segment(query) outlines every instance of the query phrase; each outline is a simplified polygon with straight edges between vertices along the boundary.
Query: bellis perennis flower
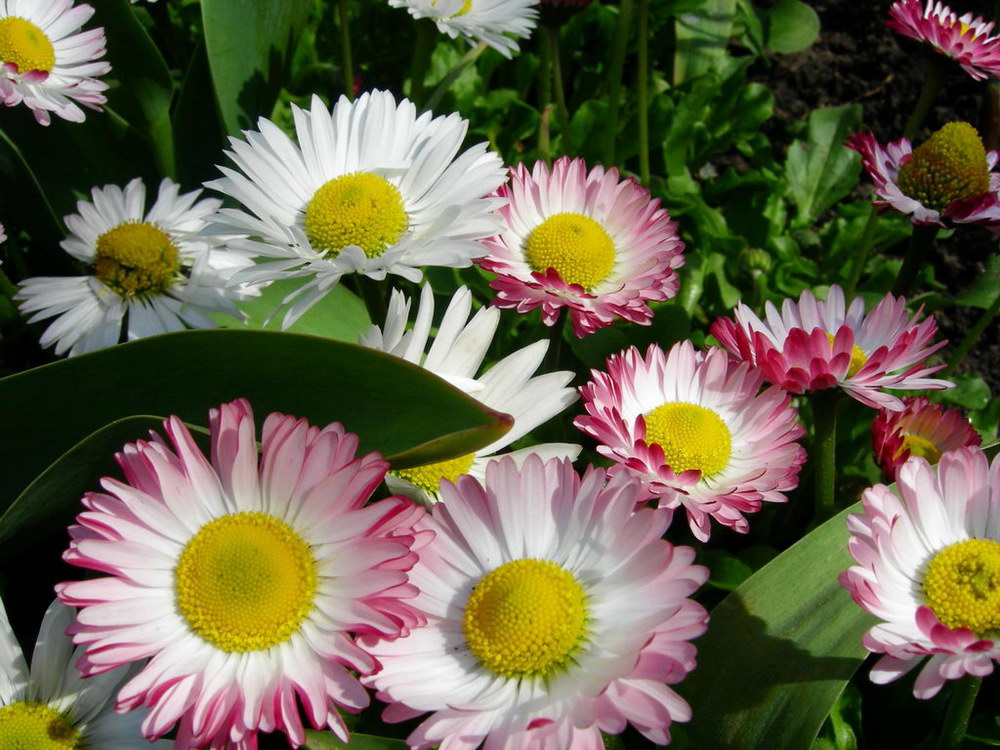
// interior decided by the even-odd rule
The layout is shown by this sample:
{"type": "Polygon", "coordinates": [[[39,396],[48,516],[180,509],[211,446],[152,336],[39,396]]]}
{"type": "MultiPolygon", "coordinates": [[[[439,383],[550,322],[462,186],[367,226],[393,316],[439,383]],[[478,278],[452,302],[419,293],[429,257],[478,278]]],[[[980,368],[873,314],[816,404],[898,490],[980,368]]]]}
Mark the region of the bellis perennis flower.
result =
{"type": "Polygon", "coordinates": [[[897,472],[896,490],[877,484],[862,494],[863,513],[849,516],[849,549],[857,564],[841,574],[840,581],[860,607],[882,621],[867,632],[863,643],[868,650],[882,655],[869,675],[875,683],[888,683],[924,664],[912,687],[916,698],[933,698],[948,679],[957,679],[967,674],[981,677],[993,672],[993,661],[1000,659],[1000,514],[1000,459],[990,464],[979,448],[965,448],[944,454],[935,468],[921,457],[911,457],[897,472]]]}
{"type": "Polygon", "coordinates": [[[947,342],[931,343],[936,332],[936,324],[932,316],[918,322],[920,311],[911,318],[907,313],[904,299],[887,295],[866,316],[862,297],[856,297],[846,309],[843,291],[833,284],[825,301],[817,300],[809,290],[803,291],[798,303],[786,298],[780,312],[768,301],[765,306],[765,317],[762,321],[746,304],[738,304],[732,319],[720,318],[711,326],[711,333],[734,355],[760,369],[767,381],[795,394],[838,387],[854,398],[874,408],[903,409],[902,401],[882,389],[942,389],[954,386],[951,382],[927,377],[945,365],[928,366],[925,360],[947,342]]]}
{"type": "Polygon", "coordinates": [[[991,76],[1000,76],[1000,38],[991,34],[995,24],[967,13],[959,17],[950,7],[936,0],[897,0],[889,10],[890,18],[886,23],[892,29],[905,36],[927,43],[940,53],[955,60],[974,79],[981,80],[991,76]]]}
{"type": "Polygon", "coordinates": [[[395,641],[366,635],[361,641],[382,666],[367,682],[388,705],[383,718],[395,722],[433,712],[408,738],[409,747],[422,750],[441,744],[441,748],[498,748],[595,750],[605,747],[600,732],[620,733],[628,722],[657,745],[670,742],[669,724],[690,719],[690,707],[673,689],[695,666],[695,648],[689,641],[706,631],[707,615],[703,607],[688,598],[707,577],[707,569],[693,564],[694,549],[673,546],[661,538],[669,519],[665,510],[633,509],[644,493],[640,483],[624,474],[608,481],[604,471],[590,467],[581,479],[568,461],[528,459],[520,469],[509,457],[489,464],[483,484],[469,476],[442,485],[443,498],[416,528],[435,532],[409,575],[421,593],[413,602],[428,614],[428,624],[395,641]]]}
{"type": "Polygon", "coordinates": [[[389,6],[406,9],[415,19],[428,18],[434,21],[439,31],[453,38],[461,37],[474,44],[481,40],[508,58],[519,51],[519,45],[510,35],[521,38],[528,37],[535,25],[537,17],[536,0],[389,0],[389,6]]]}
{"type": "Polygon", "coordinates": [[[127,480],[103,479],[104,493],[88,493],[64,557],[69,563],[102,572],[106,576],[57,586],[62,601],[81,608],[71,632],[86,651],[78,666],[86,676],[150,657],[150,661],[119,692],[117,709],[124,712],[145,704],[153,709],[141,727],[148,738],[158,738],[178,722],[176,748],[255,748],[257,731],[283,730],[296,748],[305,741],[297,697],[313,727],[329,727],[346,743],[348,733],[336,706],[357,712],[368,704],[368,695],[351,672],[370,673],[377,664],[356,646],[351,634],[369,633],[396,638],[424,620],[406,601],[416,594],[405,573],[414,564],[412,524],[424,511],[403,497],[365,504],[389,467],[376,453],[357,458],[358,438],[335,423],[319,429],[293,417],[273,413],[264,421],[260,462],[250,405],[241,400],[211,410],[211,463],[203,455],[183,423],[174,416],[164,423],[171,445],[158,436],[126,446],[116,457],[127,480]]]}

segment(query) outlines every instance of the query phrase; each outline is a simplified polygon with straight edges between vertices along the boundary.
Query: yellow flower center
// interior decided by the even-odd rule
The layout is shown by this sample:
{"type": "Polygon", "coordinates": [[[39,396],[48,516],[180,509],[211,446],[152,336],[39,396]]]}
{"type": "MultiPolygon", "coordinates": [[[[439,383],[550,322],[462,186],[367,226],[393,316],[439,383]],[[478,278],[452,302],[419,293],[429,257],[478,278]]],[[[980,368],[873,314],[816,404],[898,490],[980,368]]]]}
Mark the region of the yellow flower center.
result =
{"type": "Polygon", "coordinates": [[[897,458],[905,450],[909,450],[911,456],[919,456],[924,458],[932,465],[937,464],[941,456],[941,450],[935,443],[923,437],[904,433],[902,445],[896,455],[897,458]]]}
{"type": "Polygon", "coordinates": [[[263,650],[284,642],[294,634],[313,608],[317,584],[316,563],[309,544],[284,522],[265,512],[243,512],[219,517],[205,524],[188,543],[181,554],[174,573],[177,606],[192,630],[207,642],[228,653],[263,650]]]}
{"type": "Polygon", "coordinates": [[[72,725],[67,717],[42,703],[30,702],[16,702],[0,707],[0,750],[76,750],[82,747],[81,735],[72,725]]]}
{"type": "Polygon", "coordinates": [[[543,273],[550,268],[554,269],[564,281],[582,286],[585,290],[589,290],[609,276],[615,264],[615,249],[613,241],[604,228],[596,221],[580,213],[557,213],[536,227],[527,238],[524,249],[525,259],[533,270],[543,273]]]}
{"type": "Polygon", "coordinates": [[[179,253],[168,234],[151,223],[127,221],[102,234],[97,238],[94,264],[97,279],[121,295],[127,297],[150,293],[162,292],[171,285],[177,276],[181,267],[179,253]]]}
{"type": "Polygon", "coordinates": [[[12,16],[0,19],[0,61],[16,65],[19,73],[38,71],[51,72],[56,62],[54,46],[42,29],[26,19],[12,16]]]}
{"type": "Polygon", "coordinates": [[[377,175],[364,172],[355,172],[332,179],[316,190],[305,211],[305,230],[313,247],[333,257],[347,246],[359,246],[369,258],[378,257],[390,246],[398,242],[407,229],[409,221],[399,190],[387,180],[377,175]]]}
{"type": "MultiPolygon", "coordinates": [[[[852,348],[850,361],[846,377],[853,377],[867,362],[868,358],[864,351],[856,343],[852,348]]],[[[832,348],[834,344],[835,335],[828,333],[826,335],[832,348]]]]}
{"type": "Polygon", "coordinates": [[[546,677],[564,666],[585,639],[588,614],[585,590],[571,573],[549,560],[521,559],[504,564],[483,577],[472,591],[466,604],[463,623],[465,637],[471,651],[485,667],[495,674],[510,677],[546,677]]]}
{"type": "Polygon", "coordinates": [[[923,590],[926,602],[943,624],[951,628],[966,627],[981,636],[1000,629],[1000,544],[990,539],[970,539],[947,546],[931,558],[923,583],[923,590]]]}
{"type": "Polygon", "coordinates": [[[952,23],[953,28],[957,26],[960,32],[960,38],[971,32],[970,41],[974,41],[976,37],[972,27],[959,20],[957,20],[952,23]]]}
{"type": "MultiPolygon", "coordinates": [[[[471,8],[472,4],[472,0],[465,0],[460,10],[453,14],[451,17],[457,17],[465,14],[469,12],[471,8]]],[[[437,4],[437,0],[431,0],[431,7],[436,7],[437,4]]]]}
{"type": "Polygon", "coordinates": [[[692,470],[702,471],[703,476],[711,476],[726,467],[731,456],[731,434],[726,424],[714,411],[698,405],[684,402],[673,402],[663,404],[644,415],[647,444],[658,444],[663,450],[666,464],[676,473],[692,470]]]}
{"type": "Polygon", "coordinates": [[[440,480],[445,479],[453,482],[460,476],[468,473],[473,463],[476,454],[470,453],[454,459],[396,471],[396,475],[430,494],[436,494],[439,488],[440,480]]]}
{"type": "Polygon", "coordinates": [[[984,145],[977,131],[967,122],[950,122],[936,132],[924,143],[913,150],[909,160],[900,168],[897,183],[904,194],[919,201],[926,207],[940,211],[945,209],[954,201],[976,196],[988,191],[990,180],[984,145]]]}

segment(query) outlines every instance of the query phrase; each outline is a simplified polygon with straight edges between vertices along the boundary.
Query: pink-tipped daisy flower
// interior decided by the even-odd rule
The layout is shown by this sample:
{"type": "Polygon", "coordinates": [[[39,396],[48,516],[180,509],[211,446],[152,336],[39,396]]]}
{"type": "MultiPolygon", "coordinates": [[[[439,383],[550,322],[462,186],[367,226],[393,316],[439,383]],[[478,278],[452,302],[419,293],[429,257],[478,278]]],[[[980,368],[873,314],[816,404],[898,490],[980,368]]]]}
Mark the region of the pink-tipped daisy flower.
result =
{"type": "Polygon", "coordinates": [[[490,464],[483,483],[470,476],[442,485],[444,497],[416,527],[434,532],[434,539],[421,548],[410,579],[421,591],[414,603],[427,613],[428,624],[397,640],[365,636],[359,641],[380,663],[381,669],[364,680],[388,706],[383,719],[394,723],[432,712],[409,736],[407,743],[417,750],[435,747],[470,750],[485,741],[486,748],[599,750],[605,746],[600,733],[620,734],[628,722],[657,745],[669,743],[671,722],[691,719],[689,704],[672,689],[695,667],[696,648],[689,642],[707,627],[707,611],[688,597],[707,579],[707,569],[693,564],[694,549],[673,546],[662,539],[670,514],[658,509],[634,509],[643,492],[641,483],[623,474],[608,481],[604,470],[591,467],[580,478],[568,460],[530,458],[519,468],[509,457],[490,464]]]}
{"type": "Polygon", "coordinates": [[[867,631],[863,643],[869,651],[882,655],[870,672],[872,681],[883,685],[924,664],[914,683],[913,694],[922,700],[935,696],[946,680],[969,675],[981,677],[992,673],[994,660],[1000,659],[1000,525],[1000,459],[990,464],[979,448],[964,448],[944,454],[935,468],[922,457],[911,457],[898,471],[895,491],[879,483],[862,494],[863,513],[848,516],[849,550],[856,563],[838,578],[860,607],[882,621],[867,631]]]}
{"type": "Polygon", "coordinates": [[[891,209],[909,216],[913,224],[946,226],[945,219],[955,223],[975,223],[993,226],[1000,222],[1000,174],[994,171],[998,162],[998,152],[986,152],[980,136],[972,126],[964,122],[951,122],[942,127],[916,149],[904,138],[883,147],[870,132],[853,134],[846,145],[861,154],[864,166],[875,186],[873,203],[883,210],[891,209]]]}
{"type": "Polygon", "coordinates": [[[945,365],[927,365],[927,358],[948,342],[931,343],[936,332],[936,323],[931,315],[919,322],[921,311],[910,317],[906,310],[905,299],[887,294],[866,316],[862,297],[855,297],[848,308],[840,286],[832,285],[825,301],[817,300],[809,290],[803,292],[797,303],[790,299],[784,300],[780,313],[770,301],[765,304],[765,319],[761,320],[746,304],[738,304],[732,319],[720,318],[711,326],[711,333],[735,356],[761,369],[766,380],[794,394],[839,387],[856,399],[874,408],[903,409],[902,401],[882,389],[942,389],[954,386],[952,382],[928,377],[945,365]]]}
{"type": "Polygon", "coordinates": [[[293,747],[305,740],[300,703],[312,727],[329,727],[345,743],[349,735],[337,707],[356,712],[368,705],[368,696],[353,673],[370,673],[377,665],[351,637],[365,632],[396,638],[424,620],[408,601],[418,592],[408,583],[406,571],[415,563],[413,523],[424,511],[399,496],[364,504],[385,475],[388,464],[375,452],[357,459],[358,438],[335,423],[320,429],[294,417],[273,413],[264,421],[260,461],[250,404],[239,400],[210,411],[211,461],[207,460],[177,416],[164,422],[170,445],[158,435],[126,446],[116,457],[127,480],[103,479],[104,493],[88,493],[64,557],[69,563],[103,573],[103,577],[59,584],[57,591],[64,603],[81,608],[71,634],[87,650],[78,665],[85,677],[148,658],[149,662],[119,691],[117,709],[152,708],[141,729],[148,739],[160,737],[178,722],[175,748],[256,748],[256,732],[284,731],[293,747]]]}
{"type": "Polygon", "coordinates": [[[596,166],[588,174],[584,160],[562,157],[550,168],[539,160],[530,173],[522,164],[512,169],[510,183],[501,187],[496,194],[510,202],[499,211],[505,225],[501,234],[484,241],[490,254],[476,262],[500,276],[490,284],[498,293],[494,305],[523,313],[540,307],[545,325],[554,325],[562,308],[567,308],[576,335],[581,338],[620,319],[648,326],[654,314],[647,302],[671,299],[680,288],[676,270],[684,264],[683,244],[668,213],[650,193],[630,179],[620,180],[617,170],[596,166]]]}
{"type": "Polygon", "coordinates": [[[880,410],[874,419],[872,429],[873,447],[876,461],[891,482],[895,481],[898,469],[911,455],[924,457],[931,465],[936,464],[943,453],[964,447],[980,445],[981,438],[967,418],[959,412],[931,402],[923,396],[905,398],[903,411],[880,410]]]}
{"type": "Polygon", "coordinates": [[[635,346],[607,360],[607,372],[592,371],[592,381],[581,388],[586,415],[577,417],[573,424],[599,442],[597,451],[619,463],[611,472],[636,475],[662,508],[685,508],[692,533],[703,542],[710,537],[710,518],[743,534],[749,530],[745,514],[759,511],[763,502],[786,502],[786,492],[797,486],[799,472],[806,453],[795,441],[804,433],[787,393],[774,386],[759,393],[763,377],[746,363],[735,363],[724,350],[714,347],[704,352],[695,351],[690,341],[676,343],[667,354],[656,344],[650,346],[644,358],[635,346]]]}
{"type": "Polygon", "coordinates": [[[79,104],[99,112],[106,99],[103,93],[109,85],[95,78],[110,72],[111,64],[98,59],[105,54],[104,28],[79,31],[95,12],[92,6],[85,4],[74,6],[72,0],[3,0],[0,4],[0,99],[7,107],[25,103],[41,126],[50,124],[52,114],[73,122],[84,122],[85,115],[79,104]]]}
{"type": "Polygon", "coordinates": [[[907,37],[929,44],[941,54],[953,59],[974,79],[981,80],[991,76],[1000,76],[1000,37],[992,35],[994,24],[968,12],[960,17],[945,4],[932,0],[897,0],[889,10],[890,19],[885,22],[893,30],[907,37]]]}
{"type": "Polygon", "coordinates": [[[535,7],[538,0],[388,0],[391,7],[406,8],[415,19],[427,18],[432,20],[440,31],[453,39],[461,37],[471,44],[483,42],[508,58],[519,51],[519,45],[516,39],[529,37],[536,23],[538,12],[535,7]]]}

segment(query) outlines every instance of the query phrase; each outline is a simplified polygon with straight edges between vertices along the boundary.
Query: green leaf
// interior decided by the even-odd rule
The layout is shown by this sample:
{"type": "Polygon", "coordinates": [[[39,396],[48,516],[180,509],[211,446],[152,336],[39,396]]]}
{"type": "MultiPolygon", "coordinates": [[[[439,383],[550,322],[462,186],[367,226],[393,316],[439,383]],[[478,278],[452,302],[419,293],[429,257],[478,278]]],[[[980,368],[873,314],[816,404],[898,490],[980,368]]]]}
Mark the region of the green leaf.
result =
{"type": "Polygon", "coordinates": [[[815,10],[799,0],[782,0],[779,4],[767,12],[767,46],[775,52],[786,54],[799,52],[809,47],[817,40],[820,30],[820,19],[815,10]]]}
{"type": "Polygon", "coordinates": [[[674,67],[674,83],[678,84],[709,72],[723,58],[732,33],[733,19],[736,12],[736,0],[706,0],[700,10],[676,18],[676,47],[674,67]]]}
{"type": "Polygon", "coordinates": [[[349,743],[343,743],[334,734],[312,730],[306,730],[306,750],[334,750],[342,748],[350,748],[354,750],[406,750],[407,746],[406,741],[357,733],[351,734],[349,743]]]}
{"type": "Polygon", "coordinates": [[[955,298],[955,302],[960,305],[975,307],[986,309],[990,307],[1000,294],[1000,255],[994,254],[987,258],[986,267],[980,276],[965,290],[955,298]]]}
{"type": "Polygon", "coordinates": [[[279,332],[230,330],[226,331],[185,331],[136,341],[19,373],[0,380],[0,398],[6,423],[17,427],[0,432],[0,455],[4,456],[4,471],[0,473],[0,509],[4,508],[41,471],[86,436],[114,420],[138,414],[176,414],[189,423],[205,424],[207,409],[241,396],[249,399],[260,422],[272,410],[294,415],[321,426],[336,420],[360,437],[362,451],[379,450],[398,468],[452,458],[491,443],[509,429],[510,419],[490,410],[427,371],[397,357],[348,343],[279,332]]]}
{"type": "Polygon", "coordinates": [[[955,387],[934,393],[934,400],[959,405],[967,409],[976,410],[987,408],[991,399],[991,389],[981,376],[977,374],[967,374],[948,377],[955,383],[955,387]]]}
{"type": "Polygon", "coordinates": [[[734,750],[800,750],[809,747],[840,694],[868,653],[861,644],[862,635],[876,620],[855,605],[836,577],[853,563],[847,551],[846,515],[861,510],[857,503],[817,528],[757,572],[712,610],[709,630],[698,642],[698,666],[680,688],[693,707],[694,717],[689,728],[695,747],[734,750]]]}
{"type": "Polygon", "coordinates": [[[252,127],[258,117],[271,112],[286,74],[289,59],[313,4],[310,0],[201,0],[206,50],[217,102],[225,129],[231,135],[237,135],[241,129],[252,127]]]}

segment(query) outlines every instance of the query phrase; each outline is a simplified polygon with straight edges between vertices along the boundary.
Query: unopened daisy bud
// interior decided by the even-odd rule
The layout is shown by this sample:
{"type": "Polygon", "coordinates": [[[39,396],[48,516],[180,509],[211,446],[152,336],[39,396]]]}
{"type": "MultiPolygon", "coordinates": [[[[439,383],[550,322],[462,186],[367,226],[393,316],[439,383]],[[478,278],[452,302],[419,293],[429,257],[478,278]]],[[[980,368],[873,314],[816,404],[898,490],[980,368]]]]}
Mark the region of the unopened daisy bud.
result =
{"type": "Polygon", "coordinates": [[[979,135],[971,125],[965,122],[950,122],[936,132],[924,143],[913,151],[911,157],[900,168],[898,178],[899,187],[905,193],[930,208],[941,211],[953,202],[976,196],[989,190],[990,182],[985,149],[979,135]]]}
{"type": "Polygon", "coordinates": [[[742,264],[746,270],[755,276],[759,273],[769,273],[773,267],[773,261],[770,254],[765,250],[758,248],[750,248],[741,257],[742,264]]]}

